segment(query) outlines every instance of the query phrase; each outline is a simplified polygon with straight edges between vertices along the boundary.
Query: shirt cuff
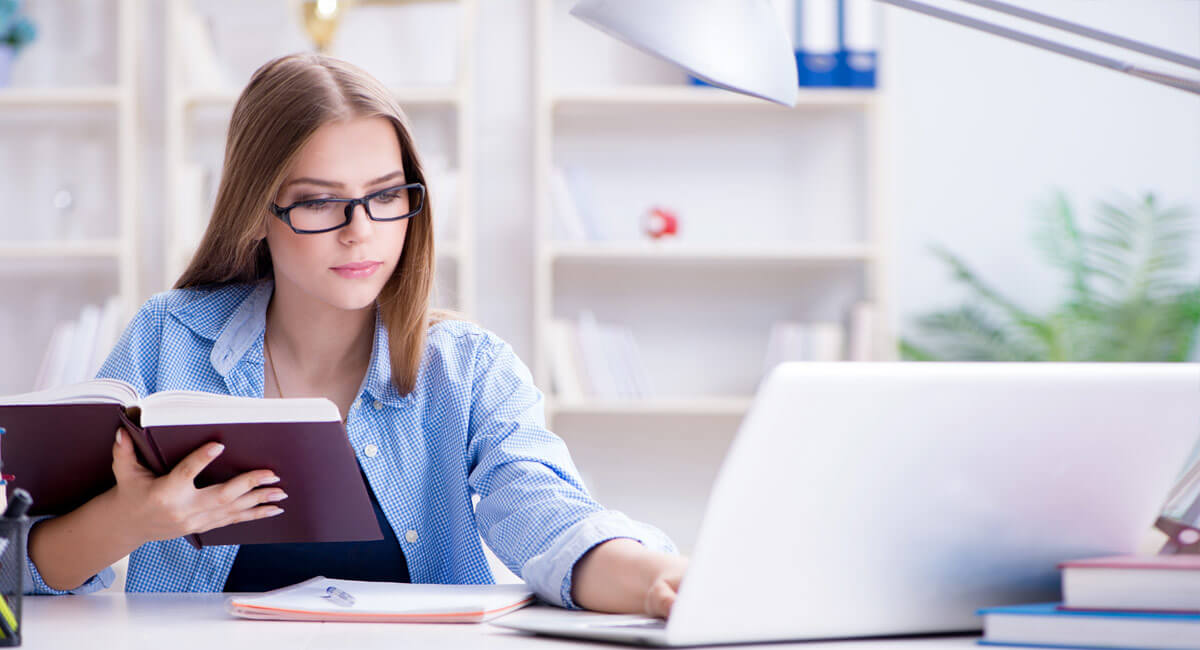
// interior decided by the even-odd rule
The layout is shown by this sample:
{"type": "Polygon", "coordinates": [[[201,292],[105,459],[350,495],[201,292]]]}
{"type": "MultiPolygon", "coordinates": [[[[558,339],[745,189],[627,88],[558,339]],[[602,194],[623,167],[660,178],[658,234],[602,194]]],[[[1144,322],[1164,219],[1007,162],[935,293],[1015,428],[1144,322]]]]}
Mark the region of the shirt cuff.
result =
{"type": "Polygon", "coordinates": [[[50,518],[50,514],[31,518],[30,524],[23,530],[24,546],[26,550],[24,584],[26,594],[51,595],[82,594],[91,593],[105,589],[112,585],[115,579],[115,572],[111,567],[107,567],[98,574],[94,575],[77,588],[68,590],[60,590],[54,589],[47,585],[28,553],[28,536],[34,525],[43,520],[50,518]]]}
{"type": "Polygon", "coordinates": [[[677,553],[676,547],[666,535],[652,526],[634,521],[619,511],[605,510],[591,515],[577,522],[562,532],[546,551],[529,559],[523,567],[522,576],[543,600],[568,609],[581,609],[571,598],[573,570],[579,559],[595,546],[612,539],[623,538],[634,539],[650,549],[666,553],[677,553]]]}

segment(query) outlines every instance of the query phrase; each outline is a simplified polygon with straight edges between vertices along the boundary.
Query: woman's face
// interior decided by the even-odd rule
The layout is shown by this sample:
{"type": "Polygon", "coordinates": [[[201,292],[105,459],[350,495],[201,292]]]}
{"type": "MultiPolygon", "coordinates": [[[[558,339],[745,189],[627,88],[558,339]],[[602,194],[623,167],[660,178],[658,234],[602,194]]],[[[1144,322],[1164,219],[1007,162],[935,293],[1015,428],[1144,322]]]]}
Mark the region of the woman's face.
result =
{"type": "MultiPolygon", "coordinates": [[[[294,291],[332,307],[349,310],[364,309],[372,304],[397,266],[404,245],[408,219],[383,223],[368,219],[364,206],[356,204],[350,223],[340,229],[317,234],[298,234],[274,214],[269,216],[266,235],[273,263],[277,290],[294,291]]],[[[405,183],[400,143],[392,123],[382,116],[324,124],[316,130],[289,172],[275,199],[276,206],[287,207],[298,201],[325,198],[358,198],[376,191],[405,183]]],[[[339,217],[343,215],[344,203],[327,205],[339,217]]]]}

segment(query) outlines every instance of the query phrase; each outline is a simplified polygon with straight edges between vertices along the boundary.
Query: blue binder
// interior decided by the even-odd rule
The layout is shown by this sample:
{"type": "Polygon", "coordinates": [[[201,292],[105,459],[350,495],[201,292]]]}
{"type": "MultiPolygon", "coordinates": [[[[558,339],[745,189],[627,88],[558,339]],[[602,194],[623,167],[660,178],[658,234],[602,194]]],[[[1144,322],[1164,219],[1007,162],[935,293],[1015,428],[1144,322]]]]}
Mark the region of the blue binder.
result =
{"type": "Polygon", "coordinates": [[[840,39],[840,0],[796,0],[795,51],[799,85],[803,87],[830,87],[840,85],[838,77],[838,55],[840,39]]]}
{"type": "Polygon", "coordinates": [[[877,50],[876,27],[877,14],[873,0],[839,0],[839,24],[838,81],[839,85],[850,87],[871,88],[876,87],[877,50]]]}

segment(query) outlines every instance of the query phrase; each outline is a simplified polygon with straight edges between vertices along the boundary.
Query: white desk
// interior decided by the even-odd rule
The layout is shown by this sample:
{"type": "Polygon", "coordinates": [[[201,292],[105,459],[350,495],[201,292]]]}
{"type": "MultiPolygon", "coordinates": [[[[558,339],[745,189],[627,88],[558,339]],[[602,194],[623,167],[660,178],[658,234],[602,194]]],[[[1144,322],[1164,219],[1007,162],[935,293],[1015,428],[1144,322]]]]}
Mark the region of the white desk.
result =
{"type": "MultiPolygon", "coordinates": [[[[282,648],[290,650],[347,648],[400,650],[434,648],[473,650],[488,648],[560,649],[565,648],[616,648],[621,646],[530,636],[484,624],[437,624],[319,623],[256,621],[235,618],[224,611],[224,594],[140,594],[106,593],[84,596],[24,597],[22,647],[34,650],[88,648],[166,650],[228,650],[282,648]]],[[[944,650],[976,648],[975,637],[964,636],[813,643],[781,644],[812,650],[944,650]]],[[[539,606],[526,608],[508,616],[594,616],[590,614],[539,606]]]]}

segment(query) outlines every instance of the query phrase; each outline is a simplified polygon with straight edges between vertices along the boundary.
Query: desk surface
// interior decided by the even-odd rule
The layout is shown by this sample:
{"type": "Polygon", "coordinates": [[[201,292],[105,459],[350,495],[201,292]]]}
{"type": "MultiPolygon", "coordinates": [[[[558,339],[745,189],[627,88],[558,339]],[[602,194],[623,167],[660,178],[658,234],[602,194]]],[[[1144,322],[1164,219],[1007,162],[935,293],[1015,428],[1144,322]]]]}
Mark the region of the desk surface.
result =
{"type": "MultiPolygon", "coordinates": [[[[225,594],[139,594],[103,593],[85,596],[31,597],[24,598],[22,647],[37,650],[48,648],[117,648],[167,650],[226,650],[284,648],[291,650],[348,648],[363,649],[434,648],[465,649],[492,648],[617,648],[621,646],[531,636],[485,624],[423,624],[323,623],[258,621],[237,619],[224,611],[225,594]]],[[[977,648],[974,637],[934,637],[924,638],[843,641],[823,643],[781,644],[813,650],[943,650],[977,648]]],[[[528,616],[596,616],[592,614],[541,606],[526,608],[508,616],[513,617],[528,616]]],[[[779,646],[758,644],[755,648],[779,646]]]]}

